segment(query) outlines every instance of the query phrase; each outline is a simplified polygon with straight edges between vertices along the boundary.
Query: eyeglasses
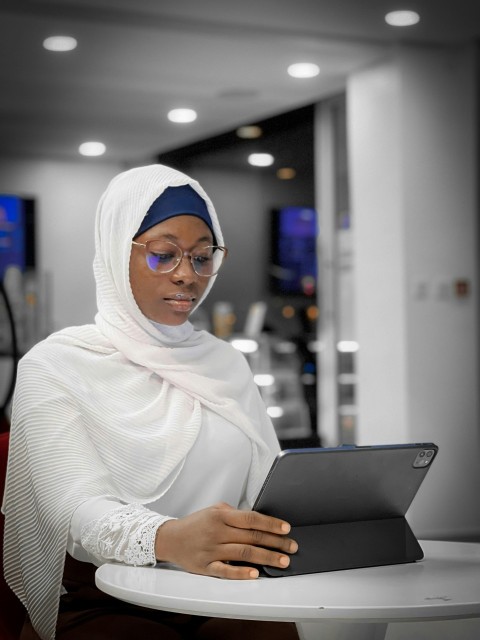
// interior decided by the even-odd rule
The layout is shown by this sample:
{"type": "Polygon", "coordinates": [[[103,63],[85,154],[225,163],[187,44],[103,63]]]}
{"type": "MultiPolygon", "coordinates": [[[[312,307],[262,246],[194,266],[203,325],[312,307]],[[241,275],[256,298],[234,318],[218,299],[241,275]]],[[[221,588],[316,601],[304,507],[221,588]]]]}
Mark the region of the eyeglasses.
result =
{"type": "Polygon", "coordinates": [[[184,257],[189,258],[194,271],[198,276],[205,277],[210,277],[216,275],[220,269],[228,252],[227,248],[222,246],[206,246],[197,248],[191,252],[186,252],[172,242],[160,240],[153,240],[146,243],[142,243],[131,241],[133,245],[145,247],[147,265],[152,272],[162,274],[171,272],[178,266],[184,257]]]}

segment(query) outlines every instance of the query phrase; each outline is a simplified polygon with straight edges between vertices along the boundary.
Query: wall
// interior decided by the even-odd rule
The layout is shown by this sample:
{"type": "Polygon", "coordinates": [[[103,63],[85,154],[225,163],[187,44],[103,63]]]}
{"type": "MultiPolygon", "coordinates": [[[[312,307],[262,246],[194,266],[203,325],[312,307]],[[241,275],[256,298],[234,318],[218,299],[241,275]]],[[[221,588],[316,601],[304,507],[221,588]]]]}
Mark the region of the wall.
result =
{"type": "Polygon", "coordinates": [[[446,50],[430,48],[400,47],[389,59],[350,78],[347,88],[356,305],[356,331],[360,346],[358,354],[359,385],[358,390],[359,421],[357,442],[370,443],[434,440],[440,447],[440,454],[414,504],[410,517],[418,534],[427,537],[471,538],[480,536],[480,503],[477,496],[480,485],[480,444],[478,390],[478,275],[476,269],[478,226],[478,203],[476,197],[476,145],[478,126],[475,98],[475,58],[473,49],[446,50]],[[456,297],[453,284],[456,278],[468,280],[471,294],[464,298],[456,297]]]}
{"type": "MultiPolygon", "coordinates": [[[[72,325],[92,322],[96,309],[96,304],[92,265],[94,252],[94,218],[98,200],[111,178],[125,167],[116,164],[104,163],[94,160],[90,163],[44,160],[0,159],[0,192],[13,193],[36,199],[37,261],[39,272],[49,277],[50,331],[72,325]]],[[[6,392],[10,371],[10,364],[3,359],[0,363],[0,398],[6,392]]]]}
{"type": "Polygon", "coordinates": [[[36,209],[38,260],[40,270],[52,275],[52,307],[53,329],[92,321],[96,308],[92,266],[94,251],[94,218],[98,201],[111,178],[125,168],[119,164],[101,163],[95,160],[91,163],[42,160],[0,160],[0,191],[36,198],[36,209]]]}

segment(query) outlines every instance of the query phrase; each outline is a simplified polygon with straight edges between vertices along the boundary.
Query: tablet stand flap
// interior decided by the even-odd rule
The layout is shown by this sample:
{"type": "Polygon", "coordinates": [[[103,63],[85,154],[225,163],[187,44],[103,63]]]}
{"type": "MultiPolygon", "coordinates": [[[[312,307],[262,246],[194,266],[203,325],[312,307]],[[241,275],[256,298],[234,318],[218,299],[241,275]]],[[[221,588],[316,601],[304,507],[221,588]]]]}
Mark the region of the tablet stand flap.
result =
{"type": "Polygon", "coordinates": [[[292,527],[290,537],[298,542],[299,550],[291,556],[290,566],[286,569],[278,569],[270,567],[264,567],[265,572],[271,576],[294,575],[393,564],[413,562],[423,558],[423,552],[407,521],[403,516],[385,519],[321,524],[296,527],[292,527]]]}

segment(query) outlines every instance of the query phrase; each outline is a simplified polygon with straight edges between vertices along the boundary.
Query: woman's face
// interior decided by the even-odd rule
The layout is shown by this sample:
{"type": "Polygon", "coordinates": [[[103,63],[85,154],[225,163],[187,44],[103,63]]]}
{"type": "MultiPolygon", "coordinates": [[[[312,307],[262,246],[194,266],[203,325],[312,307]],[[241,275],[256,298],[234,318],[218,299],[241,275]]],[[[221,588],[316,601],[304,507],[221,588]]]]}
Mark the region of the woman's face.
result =
{"type": "MultiPolygon", "coordinates": [[[[179,265],[170,273],[155,273],[147,266],[145,247],[132,245],[129,269],[130,284],[135,301],[142,312],[149,319],[161,324],[172,325],[180,325],[186,321],[202,296],[209,282],[209,278],[198,276],[193,269],[190,259],[184,256],[179,265]]],[[[166,240],[175,244],[184,252],[190,252],[196,248],[213,244],[212,232],[202,219],[190,215],[180,215],[159,223],[134,239],[137,243],[145,243],[152,240],[166,240]]]]}

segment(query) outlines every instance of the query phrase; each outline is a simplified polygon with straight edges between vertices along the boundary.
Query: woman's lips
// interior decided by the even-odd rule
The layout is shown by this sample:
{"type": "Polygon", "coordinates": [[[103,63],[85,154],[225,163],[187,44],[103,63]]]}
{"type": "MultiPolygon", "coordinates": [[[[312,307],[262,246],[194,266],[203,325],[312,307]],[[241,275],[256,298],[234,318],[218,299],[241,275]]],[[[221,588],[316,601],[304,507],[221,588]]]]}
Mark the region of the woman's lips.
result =
{"type": "Polygon", "coordinates": [[[176,293],[175,295],[171,297],[172,299],[181,300],[185,300],[192,301],[196,298],[193,298],[195,297],[185,293],[176,293]]]}
{"type": "Polygon", "coordinates": [[[188,312],[192,310],[196,298],[188,294],[178,293],[173,296],[165,298],[165,302],[170,306],[172,306],[175,310],[183,312],[188,312]]]}

